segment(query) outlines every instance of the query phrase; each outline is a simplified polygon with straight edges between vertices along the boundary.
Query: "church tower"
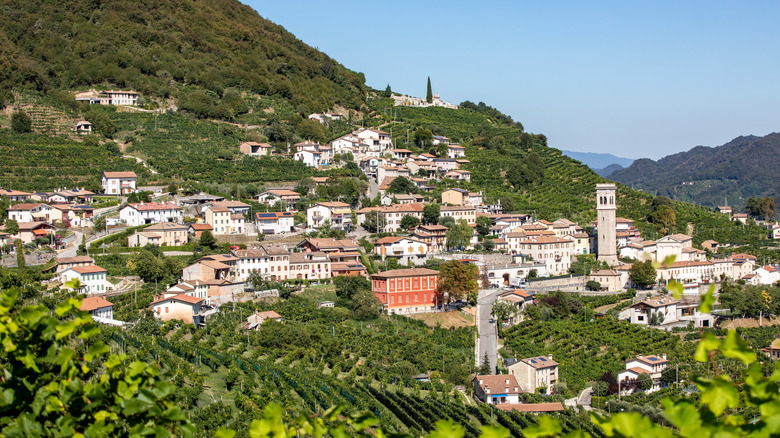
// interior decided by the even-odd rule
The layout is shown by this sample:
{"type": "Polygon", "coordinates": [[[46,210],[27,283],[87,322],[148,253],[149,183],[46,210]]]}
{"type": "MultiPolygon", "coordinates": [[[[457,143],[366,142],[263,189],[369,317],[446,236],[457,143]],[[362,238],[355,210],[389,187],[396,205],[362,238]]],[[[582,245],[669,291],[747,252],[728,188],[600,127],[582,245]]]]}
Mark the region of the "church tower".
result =
{"type": "Polygon", "coordinates": [[[607,262],[610,266],[614,266],[618,264],[616,244],[616,205],[615,201],[616,189],[615,184],[596,184],[597,204],[598,252],[598,260],[607,262]]]}

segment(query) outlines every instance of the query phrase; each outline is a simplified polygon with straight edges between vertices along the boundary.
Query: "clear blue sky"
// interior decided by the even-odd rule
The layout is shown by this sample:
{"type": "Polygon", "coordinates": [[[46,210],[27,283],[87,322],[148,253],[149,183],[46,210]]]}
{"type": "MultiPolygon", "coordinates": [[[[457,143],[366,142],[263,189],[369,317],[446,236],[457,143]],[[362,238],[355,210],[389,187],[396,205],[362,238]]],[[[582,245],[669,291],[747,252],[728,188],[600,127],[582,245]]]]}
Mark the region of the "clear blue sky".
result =
{"type": "Polygon", "coordinates": [[[364,73],[369,86],[382,89],[389,83],[394,91],[424,97],[427,77],[431,77],[434,92],[455,104],[467,100],[491,105],[521,122],[529,132],[546,134],[551,147],[578,151],[603,152],[631,158],[657,158],[699,145],[718,146],[740,135],[763,135],[780,130],[780,2],[672,1],[635,2],[513,1],[478,2],[446,1],[285,1],[244,0],[264,17],[281,25],[306,43],[321,50],[350,69],[364,73]]]}

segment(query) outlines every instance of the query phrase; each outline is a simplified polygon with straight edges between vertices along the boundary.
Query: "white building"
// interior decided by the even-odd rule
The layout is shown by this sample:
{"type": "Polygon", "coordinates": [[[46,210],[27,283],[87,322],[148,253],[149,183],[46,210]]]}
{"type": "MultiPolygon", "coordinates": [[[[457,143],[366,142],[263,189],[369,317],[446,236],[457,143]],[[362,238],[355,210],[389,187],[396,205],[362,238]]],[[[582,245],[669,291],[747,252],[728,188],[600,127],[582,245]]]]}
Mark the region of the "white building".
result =
{"type": "Polygon", "coordinates": [[[107,279],[107,271],[99,266],[91,265],[93,266],[77,266],[66,269],[62,272],[60,277],[63,284],[76,279],[80,282],[80,286],[78,292],[90,295],[106,293],[111,286],[107,279]]]}
{"type": "Polygon", "coordinates": [[[644,356],[638,356],[626,363],[626,369],[617,374],[617,378],[620,386],[620,392],[625,395],[634,392],[632,381],[638,380],[641,374],[649,374],[653,382],[652,387],[645,392],[650,393],[660,390],[664,385],[661,380],[663,371],[667,368],[668,363],[665,353],[660,357],[656,355],[644,356]]]}
{"type": "Polygon", "coordinates": [[[558,382],[558,363],[552,359],[552,355],[540,356],[522,359],[508,367],[508,371],[515,376],[519,385],[524,392],[535,393],[539,388],[543,388],[545,394],[551,394],[553,385],[558,382]]]}
{"type": "Polygon", "coordinates": [[[103,172],[102,179],[102,186],[104,194],[113,195],[122,195],[136,192],[136,183],[137,177],[134,171],[128,171],[126,172],[103,172]]]}
{"type": "Polygon", "coordinates": [[[141,203],[129,204],[121,208],[119,211],[120,220],[132,227],[133,226],[162,222],[168,222],[181,223],[182,219],[182,209],[172,202],[157,203],[153,202],[151,203],[141,203]]]}
{"type": "Polygon", "coordinates": [[[568,237],[561,238],[553,236],[541,235],[528,235],[523,232],[513,232],[505,235],[504,239],[507,241],[507,250],[512,254],[528,257],[539,263],[543,263],[546,267],[546,271],[551,275],[558,275],[566,273],[571,265],[571,258],[574,253],[574,243],[572,238],[568,237]]]}
{"type": "Polygon", "coordinates": [[[381,256],[382,261],[388,258],[395,258],[399,263],[408,265],[410,263],[417,265],[424,265],[428,258],[429,248],[428,244],[422,241],[413,238],[388,236],[381,238],[374,242],[374,253],[381,256]]]}
{"type": "Polygon", "coordinates": [[[351,207],[349,204],[341,202],[320,202],[307,210],[307,227],[320,227],[326,222],[330,222],[331,226],[335,229],[350,231],[352,227],[351,207]]]}
{"type": "Polygon", "coordinates": [[[473,379],[475,397],[484,403],[496,405],[503,404],[514,404],[519,403],[519,396],[522,391],[514,375],[508,374],[504,375],[478,375],[473,379]]]}
{"type": "Polygon", "coordinates": [[[80,310],[89,312],[92,317],[102,318],[112,320],[113,318],[113,304],[101,297],[87,297],[82,300],[80,310]]]}
{"type": "Polygon", "coordinates": [[[261,212],[255,214],[255,225],[256,229],[259,234],[282,234],[294,231],[294,221],[295,211],[289,212],[271,212],[265,213],[261,212]]]}
{"type": "Polygon", "coordinates": [[[166,298],[162,296],[158,296],[157,298],[150,306],[155,317],[164,321],[175,319],[179,319],[186,323],[191,323],[197,326],[203,323],[204,319],[201,311],[202,299],[182,294],[178,294],[166,298]]]}

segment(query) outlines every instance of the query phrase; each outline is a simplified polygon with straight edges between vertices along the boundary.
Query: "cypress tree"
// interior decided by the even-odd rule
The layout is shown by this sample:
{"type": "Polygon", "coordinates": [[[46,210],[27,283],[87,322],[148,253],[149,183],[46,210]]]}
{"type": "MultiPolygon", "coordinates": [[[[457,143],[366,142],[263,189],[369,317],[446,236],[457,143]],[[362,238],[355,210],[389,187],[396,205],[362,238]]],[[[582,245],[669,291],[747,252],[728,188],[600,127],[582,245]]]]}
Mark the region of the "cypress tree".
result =
{"type": "Polygon", "coordinates": [[[26,269],[26,265],[25,261],[24,252],[21,239],[17,239],[15,242],[15,250],[17,258],[17,266],[21,272],[26,269]]]}
{"type": "Polygon", "coordinates": [[[432,103],[432,97],[433,99],[432,90],[430,76],[429,78],[428,76],[427,85],[426,102],[428,103],[432,103]]]}

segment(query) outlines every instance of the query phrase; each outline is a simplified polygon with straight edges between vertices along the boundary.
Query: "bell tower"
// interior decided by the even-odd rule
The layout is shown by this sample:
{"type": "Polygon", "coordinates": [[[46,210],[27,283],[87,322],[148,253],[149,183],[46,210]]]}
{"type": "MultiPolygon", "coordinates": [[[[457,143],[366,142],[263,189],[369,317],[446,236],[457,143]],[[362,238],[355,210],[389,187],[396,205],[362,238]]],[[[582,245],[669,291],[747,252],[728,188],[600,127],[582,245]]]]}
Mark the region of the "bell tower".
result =
{"type": "Polygon", "coordinates": [[[606,262],[611,266],[617,265],[618,261],[616,245],[616,205],[615,201],[616,189],[615,184],[610,183],[608,184],[596,184],[597,204],[598,260],[606,262]]]}

